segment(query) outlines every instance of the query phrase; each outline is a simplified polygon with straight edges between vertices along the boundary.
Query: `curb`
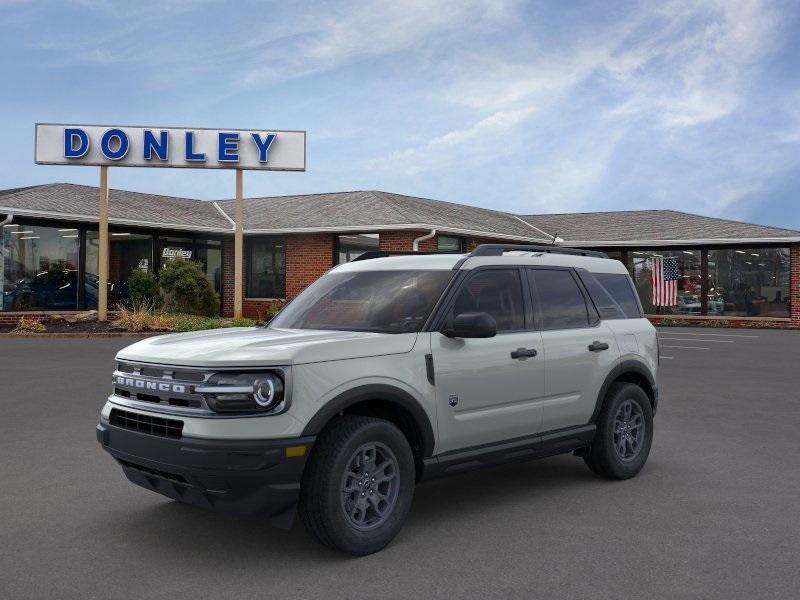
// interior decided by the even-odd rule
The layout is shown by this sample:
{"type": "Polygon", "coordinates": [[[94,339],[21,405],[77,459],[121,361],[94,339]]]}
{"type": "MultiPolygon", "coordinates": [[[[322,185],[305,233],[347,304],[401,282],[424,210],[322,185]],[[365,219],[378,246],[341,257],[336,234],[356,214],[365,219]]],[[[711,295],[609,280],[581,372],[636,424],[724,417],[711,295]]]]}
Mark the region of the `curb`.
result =
{"type": "Polygon", "coordinates": [[[5,333],[0,333],[0,339],[37,338],[143,338],[171,333],[172,332],[149,332],[145,333],[141,332],[137,333],[127,332],[88,332],[80,333],[60,332],[46,333],[23,333],[19,334],[5,333]]]}

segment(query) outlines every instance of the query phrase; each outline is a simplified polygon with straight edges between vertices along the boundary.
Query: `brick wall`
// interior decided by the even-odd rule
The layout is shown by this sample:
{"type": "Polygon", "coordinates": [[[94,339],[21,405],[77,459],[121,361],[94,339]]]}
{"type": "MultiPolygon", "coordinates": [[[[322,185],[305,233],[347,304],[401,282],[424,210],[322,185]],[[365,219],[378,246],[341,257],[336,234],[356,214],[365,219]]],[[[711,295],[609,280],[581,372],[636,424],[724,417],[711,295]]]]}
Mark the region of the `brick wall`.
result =
{"type": "MultiPolygon", "coordinates": [[[[413,247],[413,240],[429,233],[429,231],[422,230],[420,231],[388,231],[380,232],[380,249],[392,251],[410,251],[413,247]]],[[[465,237],[465,247],[467,252],[471,251],[480,244],[487,243],[514,243],[507,240],[485,238],[465,237]]],[[[438,235],[433,238],[420,242],[419,246],[419,250],[429,252],[438,250],[438,235]]]]}
{"type": "Polygon", "coordinates": [[[791,317],[793,325],[800,326],[800,244],[796,244],[791,247],[790,252],[790,297],[791,317]]]}
{"type": "Polygon", "coordinates": [[[221,304],[221,314],[226,317],[232,317],[234,305],[234,284],[235,286],[234,271],[235,267],[234,254],[235,249],[234,238],[231,236],[223,239],[222,293],[221,304]]]}
{"type": "Polygon", "coordinates": [[[334,234],[300,234],[286,236],[286,295],[289,300],[294,297],[333,266],[333,255],[335,239],[334,234]]]}
{"type": "MultiPolygon", "coordinates": [[[[379,233],[379,246],[380,250],[393,251],[411,251],[413,247],[413,240],[417,238],[428,234],[429,231],[422,230],[420,231],[384,231],[379,233]]],[[[435,251],[437,248],[437,240],[435,236],[434,238],[420,242],[419,251],[435,251]]]]}
{"type": "MultiPolygon", "coordinates": [[[[243,316],[263,320],[282,307],[286,302],[294,297],[333,266],[333,255],[336,236],[332,234],[299,234],[286,236],[286,299],[243,299],[243,316]]],[[[224,315],[231,316],[233,312],[233,242],[230,241],[230,268],[226,271],[225,278],[230,289],[229,300],[224,303],[225,308],[224,315]],[[227,271],[231,272],[229,277],[227,271]]]]}

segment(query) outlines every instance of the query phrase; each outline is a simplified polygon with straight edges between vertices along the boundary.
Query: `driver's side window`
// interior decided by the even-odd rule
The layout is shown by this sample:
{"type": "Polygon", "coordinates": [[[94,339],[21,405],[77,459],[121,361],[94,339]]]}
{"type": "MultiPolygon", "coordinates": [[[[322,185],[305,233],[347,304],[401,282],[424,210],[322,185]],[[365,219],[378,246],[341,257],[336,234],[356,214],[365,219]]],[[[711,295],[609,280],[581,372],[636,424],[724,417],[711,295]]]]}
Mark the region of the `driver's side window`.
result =
{"type": "Polygon", "coordinates": [[[461,313],[472,312],[486,312],[496,320],[498,332],[521,330],[525,328],[524,305],[521,280],[518,269],[490,269],[484,271],[480,271],[470,277],[458,293],[448,320],[452,323],[453,319],[461,313]]]}

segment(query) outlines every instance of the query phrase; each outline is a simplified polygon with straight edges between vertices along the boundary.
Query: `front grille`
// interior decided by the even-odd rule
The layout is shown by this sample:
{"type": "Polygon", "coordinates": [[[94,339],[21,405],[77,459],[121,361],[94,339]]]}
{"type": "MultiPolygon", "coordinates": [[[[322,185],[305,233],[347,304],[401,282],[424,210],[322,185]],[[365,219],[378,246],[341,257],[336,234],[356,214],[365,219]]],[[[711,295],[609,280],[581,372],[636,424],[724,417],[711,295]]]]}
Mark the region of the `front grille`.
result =
{"type": "Polygon", "coordinates": [[[184,423],[180,420],[162,418],[113,408],[111,411],[109,419],[110,424],[122,428],[156,436],[177,439],[181,438],[184,423]]]}
{"type": "Polygon", "coordinates": [[[119,362],[113,376],[113,391],[116,396],[148,403],[207,413],[211,412],[202,394],[195,392],[196,387],[203,384],[213,373],[209,371],[182,369],[165,366],[151,366],[133,363],[119,362]]]}

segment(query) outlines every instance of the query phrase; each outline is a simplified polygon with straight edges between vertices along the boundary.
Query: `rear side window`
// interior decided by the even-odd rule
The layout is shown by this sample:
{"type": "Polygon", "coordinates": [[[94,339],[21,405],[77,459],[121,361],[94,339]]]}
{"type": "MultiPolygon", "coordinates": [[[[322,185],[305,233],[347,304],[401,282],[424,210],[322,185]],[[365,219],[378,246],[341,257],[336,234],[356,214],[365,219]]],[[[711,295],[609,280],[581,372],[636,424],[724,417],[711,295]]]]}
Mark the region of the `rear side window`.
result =
{"type": "Polygon", "coordinates": [[[579,270],[578,273],[598,311],[602,319],[625,319],[626,315],[618,303],[598,280],[597,275],[584,270],[579,270]]]}
{"type": "Polygon", "coordinates": [[[589,326],[589,315],[584,296],[577,283],[570,271],[560,270],[531,269],[527,271],[535,290],[536,300],[534,304],[538,304],[542,329],[561,329],[585,327],[589,326]]]}
{"type": "Polygon", "coordinates": [[[625,274],[595,273],[594,275],[613,299],[619,306],[627,318],[638,318],[642,317],[642,312],[631,282],[629,276],[625,274]]]}

